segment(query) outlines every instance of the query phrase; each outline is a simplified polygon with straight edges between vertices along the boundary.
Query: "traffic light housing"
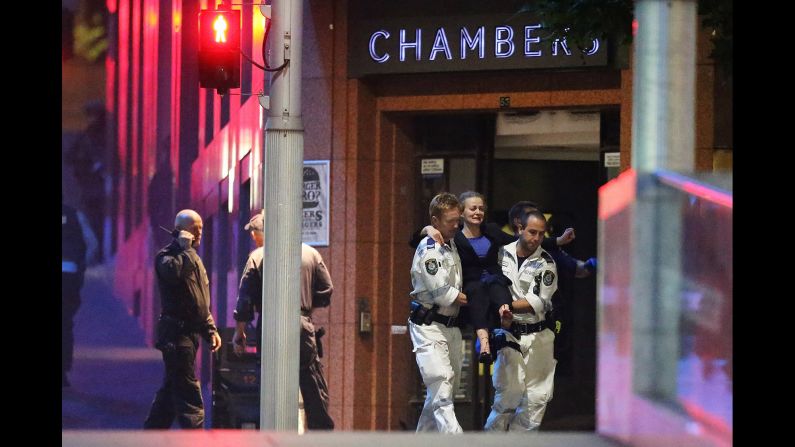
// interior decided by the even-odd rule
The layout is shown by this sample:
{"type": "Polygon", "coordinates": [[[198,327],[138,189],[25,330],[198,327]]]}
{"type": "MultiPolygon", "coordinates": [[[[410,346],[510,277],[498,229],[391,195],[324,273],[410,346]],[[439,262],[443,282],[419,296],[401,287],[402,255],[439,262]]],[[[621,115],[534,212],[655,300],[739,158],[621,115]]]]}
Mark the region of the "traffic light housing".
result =
{"type": "Polygon", "coordinates": [[[201,10],[199,14],[199,82],[201,88],[216,88],[219,94],[226,94],[230,88],[240,88],[240,10],[201,10]]]}

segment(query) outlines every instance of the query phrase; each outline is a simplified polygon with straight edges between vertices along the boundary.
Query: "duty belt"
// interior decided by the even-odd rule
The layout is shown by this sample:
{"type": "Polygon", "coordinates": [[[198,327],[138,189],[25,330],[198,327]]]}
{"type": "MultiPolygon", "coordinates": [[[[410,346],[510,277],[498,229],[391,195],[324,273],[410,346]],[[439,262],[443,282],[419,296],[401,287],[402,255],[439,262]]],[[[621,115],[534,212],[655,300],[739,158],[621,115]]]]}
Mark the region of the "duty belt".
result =
{"type": "Polygon", "coordinates": [[[546,328],[546,321],[540,321],[540,322],[532,324],[513,322],[510,330],[513,335],[519,337],[517,336],[533,333],[539,332],[546,328]]]}
{"type": "Polygon", "coordinates": [[[433,322],[437,322],[449,327],[457,326],[458,320],[458,316],[446,316],[437,313],[439,306],[435,304],[429,308],[416,301],[412,300],[410,304],[411,313],[410,314],[409,320],[416,324],[423,325],[429,325],[433,322]]]}
{"type": "Polygon", "coordinates": [[[163,322],[171,326],[176,329],[179,333],[186,334],[197,332],[202,332],[204,325],[201,323],[194,323],[181,319],[165,314],[159,314],[159,321],[163,322]]]}

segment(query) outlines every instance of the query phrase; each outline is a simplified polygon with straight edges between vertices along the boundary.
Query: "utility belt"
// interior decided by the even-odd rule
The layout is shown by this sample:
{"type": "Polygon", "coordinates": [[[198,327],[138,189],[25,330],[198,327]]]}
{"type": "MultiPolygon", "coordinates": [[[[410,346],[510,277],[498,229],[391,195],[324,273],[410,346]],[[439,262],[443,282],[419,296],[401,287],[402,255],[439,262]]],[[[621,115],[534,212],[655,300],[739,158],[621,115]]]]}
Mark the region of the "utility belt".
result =
{"type": "Polygon", "coordinates": [[[516,351],[521,353],[520,345],[513,341],[508,340],[504,332],[495,333],[491,332],[489,335],[489,345],[495,354],[494,355],[502,349],[508,347],[516,350],[516,351]]]}
{"type": "Polygon", "coordinates": [[[155,348],[164,352],[173,352],[176,348],[176,341],[178,336],[191,332],[191,326],[184,320],[180,319],[164,314],[160,314],[157,325],[157,339],[155,343],[155,348]]]}
{"type": "Polygon", "coordinates": [[[458,324],[458,316],[446,316],[438,313],[439,306],[435,304],[430,308],[427,308],[415,300],[410,302],[411,310],[409,320],[414,323],[420,325],[429,325],[434,322],[440,323],[447,327],[456,327],[458,324]]]}
{"type": "Polygon", "coordinates": [[[548,324],[546,320],[540,322],[532,324],[515,322],[512,322],[510,330],[511,333],[518,338],[523,335],[539,332],[545,329],[548,324]]]}
{"type": "MultiPolygon", "coordinates": [[[[539,332],[547,328],[549,324],[548,319],[540,322],[532,324],[513,322],[509,331],[514,337],[519,338],[523,335],[533,333],[539,332]]],[[[491,332],[489,336],[489,344],[495,353],[506,347],[514,349],[521,353],[520,345],[516,342],[507,339],[505,332],[491,332]]]]}
{"type": "Polygon", "coordinates": [[[158,325],[166,326],[177,330],[183,333],[202,332],[205,328],[205,321],[196,322],[192,322],[170,316],[171,315],[159,314],[158,325]]]}

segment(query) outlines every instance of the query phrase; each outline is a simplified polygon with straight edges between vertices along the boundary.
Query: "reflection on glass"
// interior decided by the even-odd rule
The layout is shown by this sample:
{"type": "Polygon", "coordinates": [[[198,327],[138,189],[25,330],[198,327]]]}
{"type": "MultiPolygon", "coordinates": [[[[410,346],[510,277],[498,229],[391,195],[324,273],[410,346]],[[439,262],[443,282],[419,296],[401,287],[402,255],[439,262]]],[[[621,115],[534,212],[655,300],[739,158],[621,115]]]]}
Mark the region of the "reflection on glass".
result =
{"type": "Polygon", "coordinates": [[[669,173],[637,175],[630,170],[600,189],[600,254],[599,291],[598,432],[633,445],[647,445],[664,440],[672,446],[695,442],[700,445],[731,446],[733,417],[732,309],[733,297],[732,197],[731,193],[710,183],[669,173]]]}

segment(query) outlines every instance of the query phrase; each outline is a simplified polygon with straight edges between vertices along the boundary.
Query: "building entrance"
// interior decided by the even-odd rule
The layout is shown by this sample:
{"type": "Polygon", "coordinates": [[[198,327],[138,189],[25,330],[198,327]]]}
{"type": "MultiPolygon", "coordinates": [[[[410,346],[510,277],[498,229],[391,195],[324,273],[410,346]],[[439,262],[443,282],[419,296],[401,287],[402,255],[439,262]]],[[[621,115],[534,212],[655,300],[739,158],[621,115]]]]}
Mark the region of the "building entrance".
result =
{"type": "MultiPolygon", "coordinates": [[[[418,229],[428,223],[428,206],[432,197],[443,190],[457,195],[470,189],[480,192],[488,199],[487,219],[504,226],[508,221],[508,209],[518,200],[530,200],[539,204],[550,219],[554,237],[570,226],[575,228],[577,239],[563,249],[575,258],[585,260],[597,254],[597,189],[607,180],[609,172],[604,166],[604,153],[618,150],[618,110],[561,110],[552,112],[481,113],[433,115],[418,115],[413,118],[417,198],[414,218],[418,229]]],[[[591,278],[561,280],[556,301],[557,318],[563,324],[554,344],[557,364],[554,398],[548,406],[542,430],[595,430],[596,312],[596,277],[591,278]]],[[[463,430],[481,430],[489,411],[493,397],[489,370],[478,364],[473,332],[464,331],[465,357],[461,386],[456,398],[456,413],[463,430]]],[[[418,417],[424,398],[424,387],[416,370],[416,384],[410,403],[418,417]]]]}

